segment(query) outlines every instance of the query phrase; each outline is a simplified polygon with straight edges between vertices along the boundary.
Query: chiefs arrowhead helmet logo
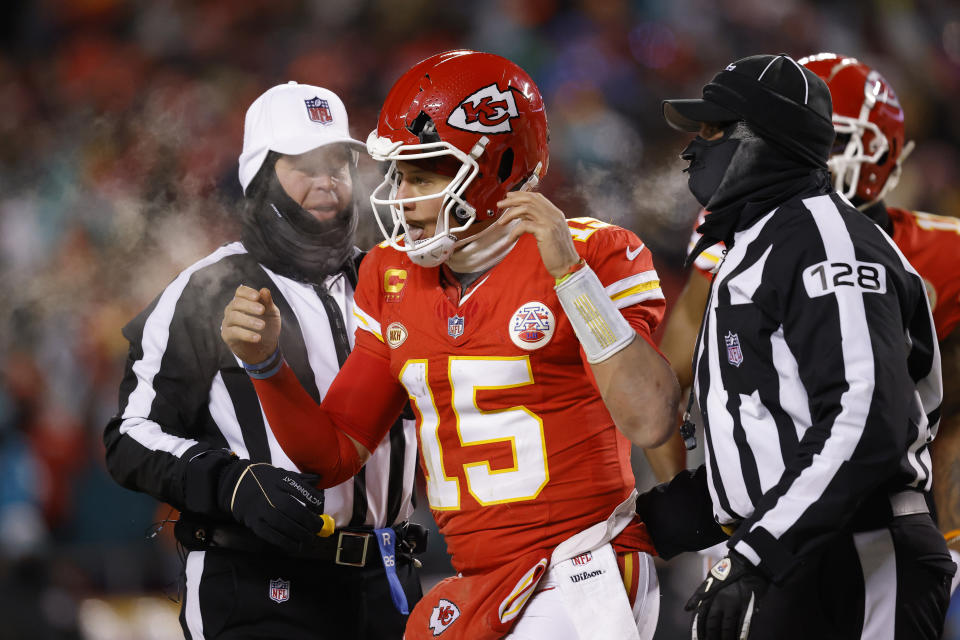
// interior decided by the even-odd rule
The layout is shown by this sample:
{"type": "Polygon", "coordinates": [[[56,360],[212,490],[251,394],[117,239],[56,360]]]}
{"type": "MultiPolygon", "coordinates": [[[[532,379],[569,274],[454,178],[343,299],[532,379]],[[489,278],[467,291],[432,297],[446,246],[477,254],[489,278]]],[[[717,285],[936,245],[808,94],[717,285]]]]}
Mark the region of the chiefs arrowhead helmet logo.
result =
{"type": "Polygon", "coordinates": [[[512,131],[511,120],[519,115],[513,92],[509,87],[506,91],[500,91],[495,83],[476,91],[462,101],[453,111],[447,119],[447,124],[456,128],[477,133],[507,133],[512,131]]]}

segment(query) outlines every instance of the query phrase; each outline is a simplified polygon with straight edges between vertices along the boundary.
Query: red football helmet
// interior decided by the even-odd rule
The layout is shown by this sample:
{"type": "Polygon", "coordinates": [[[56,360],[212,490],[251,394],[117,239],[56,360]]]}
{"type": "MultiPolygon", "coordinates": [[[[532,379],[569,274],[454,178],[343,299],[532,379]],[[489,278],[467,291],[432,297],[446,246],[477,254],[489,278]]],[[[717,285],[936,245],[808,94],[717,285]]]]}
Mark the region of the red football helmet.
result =
{"type": "Polygon", "coordinates": [[[384,180],[371,196],[372,205],[389,205],[394,227],[388,231],[378,215],[377,220],[388,243],[422,266],[436,266],[450,257],[458,234],[478,220],[491,220],[500,216],[496,203],[512,190],[533,188],[546,173],[548,162],[548,125],[540,92],[527,73],[510,61],[496,55],[467,50],[440,53],[416,64],[395,83],[383,104],[377,127],[367,138],[367,150],[375,160],[391,162],[384,180]],[[396,161],[425,161],[430,161],[434,171],[451,175],[453,180],[440,193],[406,199],[397,199],[396,161]],[[407,246],[398,243],[400,233],[408,232],[403,210],[403,201],[418,201],[442,197],[435,235],[407,246]],[[390,196],[382,197],[387,188],[390,196]]]}
{"type": "Polygon", "coordinates": [[[847,198],[857,198],[859,207],[863,209],[880,200],[899,180],[902,164],[913,148],[913,142],[904,144],[904,114],[893,88],[879,73],[854,58],[830,53],[823,53],[803,58],[799,62],[822,78],[829,86],[833,104],[833,122],[837,135],[834,151],[828,161],[835,183],[835,188],[847,198]]]}

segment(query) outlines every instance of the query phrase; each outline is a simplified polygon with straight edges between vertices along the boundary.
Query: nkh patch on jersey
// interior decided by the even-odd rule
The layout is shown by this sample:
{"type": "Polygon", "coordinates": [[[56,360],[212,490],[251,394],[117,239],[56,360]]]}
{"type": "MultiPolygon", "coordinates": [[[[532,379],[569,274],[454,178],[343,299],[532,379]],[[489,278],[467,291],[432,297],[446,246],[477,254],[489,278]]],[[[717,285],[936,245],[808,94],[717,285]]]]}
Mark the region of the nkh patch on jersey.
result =
{"type": "Polygon", "coordinates": [[[394,322],[387,326],[386,336],[386,341],[389,347],[395,349],[402,345],[407,338],[408,332],[402,323],[398,322],[394,322]]]}
{"type": "Polygon", "coordinates": [[[451,113],[447,120],[447,124],[453,127],[468,131],[480,133],[506,133],[512,131],[511,119],[519,116],[514,96],[509,88],[505,91],[500,91],[495,83],[476,91],[462,101],[451,113]]]}
{"type": "Polygon", "coordinates": [[[514,312],[509,325],[509,334],[512,341],[519,348],[530,351],[541,348],[548,343],[553,335],[556,325],[553,313],[547,305],[538,301],[532,301],[524,304],[514,312]]]}
{"type": "Polygon", "coordinates": [[[325,125],[333,122],[333,118],[328,101],[315,96],[316,97],[304,101],[307,109],[309,120],[325,125]]]}
{"type": "Polygon", "coordinates": [[[289,600],[290,594],[290,581],[279,578],[269,581],[269,595],[270,599],[278,603],[281,603],[289,600]]]}

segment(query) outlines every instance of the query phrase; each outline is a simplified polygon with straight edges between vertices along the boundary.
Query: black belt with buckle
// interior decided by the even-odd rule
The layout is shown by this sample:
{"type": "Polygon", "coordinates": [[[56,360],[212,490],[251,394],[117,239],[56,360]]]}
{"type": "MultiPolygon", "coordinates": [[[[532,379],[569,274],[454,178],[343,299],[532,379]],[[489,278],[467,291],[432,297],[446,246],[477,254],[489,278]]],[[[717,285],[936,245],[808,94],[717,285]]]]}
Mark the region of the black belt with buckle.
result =
{"type": "MultiPolygon", "coordinates": [[[[235,523],[201,522],[183,514],[174,527],[175,537],[187,550],[211,550],[218,549],[254,553],[272,553],[331,562],[336,565],[362,568],[381,564],[382,560],[373,528],[339,528],[331,535],[325,538],[318,537],[298,551],[289,553],[259,538],[249,530],[235,523]]],[[[428,530],[418,523],[405,522],[391,526],[396,534],[396,554],[400,560],[412,561],[419,564],[412,556],[422,554],[426,549],[428,530]]]]}

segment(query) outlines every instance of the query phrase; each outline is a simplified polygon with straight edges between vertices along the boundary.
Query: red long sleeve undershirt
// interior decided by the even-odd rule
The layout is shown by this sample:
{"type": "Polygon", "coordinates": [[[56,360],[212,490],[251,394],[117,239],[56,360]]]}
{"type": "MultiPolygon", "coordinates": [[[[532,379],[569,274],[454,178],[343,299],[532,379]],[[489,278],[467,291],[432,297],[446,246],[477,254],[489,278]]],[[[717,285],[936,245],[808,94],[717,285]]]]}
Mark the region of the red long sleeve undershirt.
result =
{"type": "Polygon", "coordinates": [[[330,387],[321,405],[317,404],[303,388],[286,362],[277,373],[267,379],[253,379],[254,386],[273,432],[285,453],[302,471],[320,475],[319,487],[331,487],[357,474],[363,463],[354,443],[354,439],[372,453],[398,417],[407,399],[406,391],[391,374],[387,360],[362,348],[356,348],[349,356],[330,387]]]}

